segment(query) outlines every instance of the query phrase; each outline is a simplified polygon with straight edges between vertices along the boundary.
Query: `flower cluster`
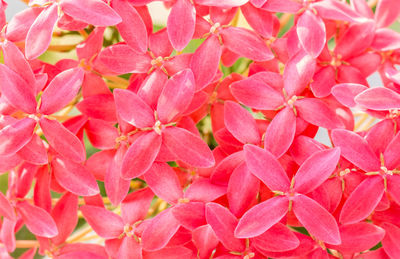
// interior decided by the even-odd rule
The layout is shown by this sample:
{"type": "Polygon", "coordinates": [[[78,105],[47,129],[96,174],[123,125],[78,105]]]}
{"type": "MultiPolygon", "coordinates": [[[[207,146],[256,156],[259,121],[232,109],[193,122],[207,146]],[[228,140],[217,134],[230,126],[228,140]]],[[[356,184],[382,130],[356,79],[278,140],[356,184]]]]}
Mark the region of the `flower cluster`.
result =
{"type": "Polygon", "coordinates": [[[400,258],[400,129],[400,34],[393,29],[400,13],[398,0],[167,0],[162,4],[170,10],[165,28],[152,22],[152,0],[26,0],[28,7],[7,22],[5,17],[6,1],[0,0],[0,42],[2,57],[0,65],[0,174],[5,192],[0,192],[0,259],[23,253],[20,258],[32,258],[38,254],[60,259],[77,258],[132,258],[136,259],[175,258],[222,259],[281,258],[400,258]],[[367,80],[373,73],[383,81],[379,87],[371,87],[367,80]],[[35,239],[25,240],[17,236],[21,232],[33,234],[35,239]],[[329,139],[325,142],[316,137],[317,132],[327,132],[329,139]]]}

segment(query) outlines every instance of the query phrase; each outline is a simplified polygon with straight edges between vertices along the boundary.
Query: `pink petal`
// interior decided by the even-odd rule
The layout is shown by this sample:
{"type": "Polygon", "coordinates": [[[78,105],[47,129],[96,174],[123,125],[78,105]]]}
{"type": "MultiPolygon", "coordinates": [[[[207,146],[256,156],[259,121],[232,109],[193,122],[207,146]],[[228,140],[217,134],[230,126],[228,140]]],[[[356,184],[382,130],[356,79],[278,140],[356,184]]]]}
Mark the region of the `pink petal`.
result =
{"type": "Polygon", "coordinates": [[[337,55],[341,55],[343,59],[348,59],[349,57],[353,57],[358,55],[364,52],[371,44],[374,38],[375,24],[373,21],[363,21],[365,22],[352,24],[343,36],[339,39],[335,48],[335,52],[337,55]]]}
{"type": "Polygon", "coordinates": [[[340,223],[347,224],[356,223],[364,219],[370,215],[376,207],[380,201],[384,192],[384,184],[383,179],[379,176],[370,176],[358,185],[356,189],[351,193],[349,197],[344,204],[342,210],[340,214],[340,223]]]}
{"type": "Polygon", "coordinates": [[[224,119],[225,125],[229,132],[237,139],[241,142],[245,144],[247,143],[256,144],[260,143],[260,136],[256,122],[252,115],[244,108],[238,104],[234,102],[230,101],[226,101],[224,104],[224,119]]]}
{"type": "Polygon", "coordinates": [[[153,218],[151,220],[146,227],[142,234],[142,246],[144,250],[149,251],[155,251],[161,249],[166,246],[169,241],[174,235],[178,230],[180,226],[178,221],[174,217],[171,208],[163,211],[153,218]]]}
{"type": "Polygon", "coordinates": [[[74,0],[64,0],[60,2],[60,6],[65,13],[78,20],[97,26],[109,26],[119,24],[122,20],[120,16],[108,5],[104,2],[100,0],[88,0],[83,2],[74,0]]]}
{"type": "Polygon", "coordinates": [[[336,78],[336,71],[333,67],[329,66],[321,68],[318,72],[316,72],[313,78],[313,82],[310,85],[310,87],[315,96],[319,98],[326,97],[330,95],[332,90],[332,88],[336,83],[335,76],[336,78]]]}
{"type": "Polygon", "coordinates": [[[96,119],[113,122],[117,121],[116,114],[116,109],[114,101],[113,95],[107,94],[98,94],[96,95],[88,96],[83,100],[76,105],[76,107],[80,112],[89,117],[96,119]]]}
{"type": "Polygon", "coordinates": [[[145,73],[149,71],[151,67],[151,57],[146,54],[142,54],[135,51],[127,45],[123,44],[116,44],[108,47],[102,50],[96,60],[103,66],[104,66],[113,72],[117,74],[134,73],[145,73]]]}
{"type": "Polygon", "coordinates": [[[170,56],[173,50],[173,48],[169,40],[167,30],[168,29],[164,28],[150,35],[149,36],[149,49],[153,52],[155,56],[159,56],[163,57],[170,56]]]}
{"type": "Polygon", "coordinates": [[[298,239],[294,233],[281,223],[277,223],[268,230],[261,235],[254,238],[252,243],[257,250],[263,251],[278,252],[282,252],[292,250],[298,247],[300,243],[299,239],[298,239]]]}
{"type": "Polygon", "coordinates": [[[148,259],[157,259],[162,258],[166,259],[183,258],[193,258],[194,254],[192,250],[184,246],[178,246],[176,247],[166,247],[160,250],[155,251],[151,252],[146,252],[145,254],[145,258],[148,259]]]}
{"type": "Polygon", "coordinates": [[[115,101],[118,114],[120,115],[122,119],[138,128],[152,127],[155,123],[153,110],[137,95],[131,91],[127,90],[115,89],[114,94],[115,101]]]}
{"type": "Polygon", "coordinates": [[[119,136],[117,128],[102,120],[92,119],[87,122],[85,129],[88,138],[94,147],[102,150],[107,149],[114,149],[116,145],[116,140],[119,136]]]}
{"type": "Polygon", "coordinates": [[[14,209],[11,205],[9,201],[4,194],[0,192],[0,215],[14,221],[16,220],[16,217],[14,209]]]}
{"type": "Polygon", "coordinates": [[[16,42],[25,40],[25,39],[30,28],[36,19],[43,10],[43,8],[26,8],[20,12],[16,13],[7,24],[6,37],[9,41],[16,42]]]}
{"type": "Polygon", "coordinates": [[[359,17],[359,14],[352,10],[350,6],[345,3],[333,0],[325,0],[323,1],[318,2],[311,4],[312,8],[315,8],[320,16],[325,19],[337,20],[353,22],[359,17]]]}
{"type": "Polygon", "coordinates": [[[134,141],[134,142],[130,147],[125,155],[124,159],[122,163],[122,177],[127,179],[131,179],[139,176],[143,174],[150,169],[159,152],[162,140],[161,136],[153,131],[144,134],[134,141]]]}
{"type": "Polygon", "coordinates": [[[290,187],[290,182],[288,177],[285,171],[277,160],[269,151],[265,150],[253,145],[245,145],[244,148],[246,160],[247,165],[249,170],[265,184],[267,185],[270,190],[275,191],[287,191],[290,187]]]}
{"type": "Polygon", "coordinates": [[[229,27],[222,30],[220,33],[222,37],[224,45],[230,50],[235,53],[247,58],[251,59],[255,61],[264,61],[271,60],[274,56],[270,49],[266,45],[261,38],[251,31],[243,28],[235,27],[229,27]]]}
{"type": "Polygon", "coordinates": [[[93,175],[85,167],[80,164],[71,161],[63,160],[57,158],[52,161],[53,172],[56,179],[59,184],[66,189],[71,192],[77,195],[86,196],[91,196],[95,195],[99,193],[99,189],[96,181],[93,175]]]}
{"type": "Polygon", "coordinates": [[[351,254],[364,251],[369,249],[377,244],[382,240],[385,235],[385,231],[381,228],[377,226],[364,222],[359,223],[343,225],[339,228],[341,235],[342,244],[338,246],[333,246],[333,248],[339,250],[340,252],[347,253],[351,254]]]}
{"type": "Polygon", "coordinates": [[[120,0],[114,1],[111,3],[113,8],[119,15],[123,21],[116,26],[122,37],[129,46],[135,50],[137,50],[142,53],[144,53],[147,51],[148,39],[147,30],[145,25],[140,15],[137,11],[128,1],[120,0]]]}
{"type": "Polygon", "coordinates": [[[139,190],[132,192],[128,195],[121,204],[121,215],[125,223],[133,224],[140,220],[145,218],[148,210],[153,199],[154,195],[150,188],[144,188],[139,190]]]}
{"type": "MultiPolygon", "coordinates": [[[[15,44],[9,41],[5,41],[2,46],[3,47],[4,55],[4,64],[17,73],[30,85],[34,85],[36,80],[34,74],[30,65],[21,51],[15,44]]],[[[8,30],[9,26],[8,24],[7,29],[8,30]]]]}
{"type": "Polygon", "coordinates": [[[6,66],[0,63],[0,80],[2,83],[0,87],[1,92],[10,104],[19,109],[27,113],[31,114],[36,111],[36,101],[34,91],[36,90],[26,82],[23,78],[6,66]]]}
{"type": "Polygon", "coordinates": [[[341,149],[341,155],[351,162],[365,171],[368,172],[379,170],[380,166],[380,162],[367,142],[362,137],[355,133],[350,131],[340,129],[332,130],[332,136],[333,144],[341,149]]]}
{"type": "Polygon", "coordinates": [[[213,250],[215,249],[219,242],[217,237],[216,236],[210,225],[205,225],[193,230],[192,234],[193,238],[193,242],[197,249],[198,249],[200,259],[208,258],[210,257],[213,250]]]}
{"type": "Polygon", "coordinates": [[[187,198],[192,201],[198,201],[209,202],[214,200],[226,194],[227,190],[226,191],[226,186],[212,183],[209,179],[205,178],[201,178],[192,182],[192,183],[185,191],[185,198],[187,198]]]}
{"type": "Polygon", "coordinates": [[[121,217],[116,214],[101,207],[88,205],[82,205],[80,209],[84,217],[88,223],[98,235],[106,239],[118,238],[124,231],[124,224],[121,217]]]}
{"type": "Polygon", "coordinates": [[[369,88],[366,88],[368,87],[359,84],[349,83],[342,83],[344,84],[339,84],[334,86],[332,89],[332,95],[342,104],[346,106],[351,108],[356,107],[357,103],[353,99],[360,93],[369,88]]]}
{"type": "Polygon", "coordinates": [[[400,237],[400,228],[390,223],[384,223],[383,227],[385,230],[385,236],[383,240],[382,239],[382,244],[383,248],[387,255],[391,258],[396,258],[400,252],[400,246],[398,242],[398,241],[400,237]]]}
{"type": "Polygon", "coordinates": [[[41,208],[31,205],[28,202],[24,201],[17,204],[17,211],[21,216],[25,223],[27,228],[34,234],[38,236],[50,238],[58,235],[57,227],[53,219],[46,211],[41,208]]]}
{"type": "Polygon", "coordinates": [[[277,114],[273,119],[269,125],[265,133],[264,140],[264,147],[269,151],[276,157],[278,158],[282,156],[288,150],[292,143],[296,132],[296,117],[292,109],[288,107],[286,107],[277,114]]]}
{"type": "Polygon", "coordinates": [[[297,218],[300,222],[308,231],[312,235],[317,239],[330,244],[340,244],[341,242],[340,234],[338,226],[336,221],[334,217],[319,204],[310,198],[304,195],[299,195],[294,197],[293,202],[293,211],[297,218]]]}
{"type": "Polygon", "coordinates": [[[173,153],[178,157],[178,159],[194,167],[208,168],[214,165],[215,161],[212,153],[208,146],[202,139],[186,130],[178,127],[169,127],[162,131],[163,138],[163,142],[170,150],[173,153]]]}
{"type": "Polygon", "coordinates": [[[158,99],[168,79],[168,76],[161,70],[157,69],[152,73],[148,76],[146,78],[141,85],[138,91],[137,95],[148,104],[151,108],[155,110],[157,106],[158,99]]]}
{"type": "Polygon", "coordinates": [[[222,52],[222,47],[217,36],[211,36],[205,40],[195,52],[192,57],[190,67],[193,72],[196,84],[196,92],[201,90],[211,83],[217,73],[222,52]]]}
{"type": "Polygon", "coordinates": [[[312,191],[326,181],[330,175],[334,172],[338,163],[340,156],[340,148],[334,148],[328,150],[318,151],[312,154],[300,167],[297,172],[295,176],[295,183],[294,188],[297,192],[306,194],[312,191]]]}
{"type": "MultiPolygon", "coordinates": [[[[15,229],[17,221],[13,220],[9,220],[8,218],[4,218],[2,222],[2,227],[0,231],[0,238],[2,241],[4,246],[7,250],[9,252],[13,252],[16,248],[16,244],[15,229]]],[[[5,259],[10,259],[13,257],[5,257],[5,259]]]]}
{"type": "Polygon", "coordinates": [[[400,204],[400,191],[398,187],[400,183],[400,176],[396,174],[394,175],[388,175],[386,176],[387,180],[387,191],[390,195],[390,196],[393,200],[395,202],[398,204],[400,204]]]}
{"type": "Polygon", "coordinates": [[[190,69],[186,69],[171,77],[167,82],[162,91],[157,104],[157,113],[159,120],[163,123],[168,123],[174,120],[179,115],[183,113],[187,109],[191,102],[193,98],[195,89],[195,82],[193,73],[190,69]]]}
{"type": "Polygon", "coordinates": [[[283,95],[277,91],[270,86],[266,84],[261,81],[254,78],[246,78],[246,79],[235,82],[230,85],[231,91],[233,96],[239,101],[245,105],[255,109],[266,110],[273,110],[275,109],[284,103],[283,95]]]}
{"type": "Polygon", "coordinates": [[[304,51],[299,51],[296,55],[291,58],[286,65],[283,76],[284,82],[284,87],[286,91],[288,96],[290,97],[294,95],[299,95],[306,87],[310,82],[314,74],[315,70],[315,60],[308,54],[304,51]]]}
{"type": "Polygon", "coordinates": [[[400,149],[400,134],[398,133],[391,141],[384,152],[384,156],[385,166],[388,168],[392,169],[398,167],[400,163],[400,159],[399,155],[400,149]]]}
{"type": "Polygon", "coordinates": [[[118,148],[118,149],[114,157],[111,162],[108,166],[105,176],[104,182],[107,195],[114,206],[117,206],[127,195],[130,188],[130,180],[123,179],[121,176],[121,168],[123,159],[127,149],[124,145],[118,148]]]}
{"type": "Polygon", "coordinates": [[[78,197],[71,193],[65,193],[60,199],[54,207],[51,213],[51,215],[54,219],[58,229],[60,233],[56,237],[52,238],[52,242],[56,244],[60,244],[66,241],[66,240],[75,228],[78,221],[78,197]]]}
{"type": "Polygon", "coordinates": [[[327,104],[320,100],[315,98],[305,98],[299,100],[295,102],[295,106],[298,111],[298,115],[303,119],[308,122],[314,125],[329,129],[339,128],[343,127],[343,123],[339,119],[337,114],[327,104]],[[320,112],[314,112],[318,110],[320,112]]]}
{"type": "Polygon", "coordinates": [[[243,151],[239,151],[232,154],[226,157],[217,164],[217,165],[213,171],[210,179],[213,183],[227,185],[229,181],[229,179],[233,171],[245,160],[244,153],[243,151]]]}
{"type": "Polygon", "coordinates": [[[245,247],[244,241],[234,237],[234,231],[236,226],[238,222],[237,218],[226,208],[216,203],[208,203],[206,206],[206,218],[207,222],[211,227],[219,240],[223,245],[227,249],[233,251],[244,251],[245,247]]]}
{"type": "Polygon", "coordinates": [[[26,119],[19,120],[11,124],[7,125],[0,130],[0,155],[2,156],[11,155],[22,149],[26,144],[28,144],[32,137],[34,129],[36,125],[36,121],[30,118],[24,118],[26,119]]]}
{"type": "Polygon", "coordinates": [[[326,34],[325,25],[322,19],[311,11],[307,9],[298,19],[296,28],[300,43],[306,52],[310,54],[314,58],[318,57],[324,47],[326,40],[326,34]]]}
{"type": "Polygon", "coordinates": [[[202,202],[190,202],[186,203],[182,203],[178,204],[173,207],[173,214],[175,218],[179,221],[182,226],[190,230],[193,230],[201,226],[203,226],[207,224],[205,216],[205,204],[202,202]]]}
{"type": "Polygon", "coordinates": [[[175,172],[168,164],[164,163],[154,163],[150,169],[145,173],[144,178],[146,182],[153,192],[162,199],[166,201],[171,204],[175,204],[178,203],[179,199],[183,197],[183,192],[178,177],[175,172]]]}
{"type": "Polygon", "coordinates": [[[259,5],[267,0],[253,0],[251,5],[249,2],[245,5],[241,6],[241,10],[246,20],[253,29],[258,33],[265,38],[269,38],[273,36],[274,31],[274,27],[275,17],[269,12],[261,8],[255,8],[260,7],[259,5]]]}
{"type": "Polygon", "coordinates": [[[80,68],[74,68],[62,72],[55,77],[46,88],[41,97],[41,105],[39,111],[43,114],[52,114],[56,112],[61,109],[73,100],[79,91],[82,84],[84,75],[84,71],[80,68]]]}
{"type": "MultiPolygon", "coordinates": [[[[102,49],[103,45],[103,40],[105,29],[104,27],[97,27],[92,31],[87,39],[76,46],[76,50],[77,54],[79,60],[86,59],[84,60],[89,60],[94,56],[98,54],[102,49]]],[[[92,76],[94,74],[88,74],[90,75],[92,76]]],[[[84,76],[88,76],[89,75],[87,74],[84,76]]]]}
{"type": "Polygon", "coordinates": [[[259,181],[248,169],[245,162],[234,170],[230,178],[228,185],[227,196],[230,210],[235,216],[239,217],[243,215],[251,205],[256,203],[257,196],[259,189],[259,181]]]}
{"type": "Polygon", "coordinates": [[[33,135],[30,141],[21,149],[16,153],[27,162],[37,165],[44,165],[48,163],[48,157],[47,150],[43,143],[43,141],[37,134],[33,135]]]}
{"type": "Polygon", "coordinates": [[[240,220],[235,230],[235,237],[240,238],[249,238],[259,236],[281,220],[286,214],[288,212],[289,202],[288,198],[285,196],[276,196],[261,203],[253,207],[244,214],[240,220]],[[268,215],[268,217],[265,216],[268,215]]]}
{"type": "Polygon", "coordinates": [[[394,50],[399,48],[400,46],[400,34],[391,29],[387,28],[382,28],[376,30],[374,39],[371,45],[372,48],[382,51],[394,50]]]}
{"type": "Polygon", "coordinates": [[[382,0],[377,3],[375,15],[376,22],[378,27],[387,27],[391,25],[396,19],[399,15],[398,11],[397,13],[396,11],[396,7],[398,3],[396,0],[382,0]]]}
{"type": "Polygon", "coordinates": [[[366,90],[359,94],[355,98],[355,102],[364,107],[368,109],[378,110],[400,109],[400,94],[390,89],[382,87],[377,87],[375,88],[371,88],[366,90]]]}
{"type": "Polygon", "coordinates": [[[172,45],[177,51],[181,51],[185,48],[192,38],[195,30],[196,10],[190,1],[184,0],[177,0],[173,6],[167,20],[167,29],[168,35],[172,45]]]}
{"type": "Polygon", "coordinates": [[[195,3],[206,6],[212,6],[226,8],[237,7],[245,4],[249,1],[247,0],[225,0],[221,1],[207,0],[199,0],[195,3]]]}
{"type": "Polygon", "coordinates": [[[64,156],[76,162],[83,162],[86,157],[86,153],[81,141],[73,134],[62,125],[62,124],[55,120],[50,120],[46,118],[42,117],[39,122],[45,136],[51,147],[55,149],[59,153],[64,156]]]}
{"type": "Polygon", "coordinates": [[[42,11],[36,19],[29,30],[26,39],[25,56],[26,54],[27,59],[34,59],[38,57],[45,52],[50,44],[54,27],[58,18],[58,8],[57,4],[52,4],[42,11]]]}

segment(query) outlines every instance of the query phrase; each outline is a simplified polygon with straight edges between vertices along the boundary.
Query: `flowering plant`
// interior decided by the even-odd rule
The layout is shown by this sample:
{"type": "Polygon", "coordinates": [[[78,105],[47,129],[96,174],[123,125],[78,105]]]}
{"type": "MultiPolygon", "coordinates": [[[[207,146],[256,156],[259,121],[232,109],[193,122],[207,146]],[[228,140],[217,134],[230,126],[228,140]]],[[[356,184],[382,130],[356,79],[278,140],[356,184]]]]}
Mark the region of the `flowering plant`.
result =
{"type": "Polygon", "coordinates": [[[400,35],[394,28],[398,26],[399,0],[167,0],[162,3],[169,11],[165,27],[154,23],[154,2],[150,0],[26,0],[28,7],[7,21],[5,17],[6,1],[0,0],[1,56],[0,69],[0,171],[3,191],[0,195],[0,258],[33,258],[42,254],[56,259],[79,258],[197,258],[201,259],[304,258],[400,258],[400,72],[400,35]],[[382,81],[379,86],[372,85],[368,79],[373,75],[382,81]],[[324,133],[328,137],[324,140],[318,136],[324,133]]]}

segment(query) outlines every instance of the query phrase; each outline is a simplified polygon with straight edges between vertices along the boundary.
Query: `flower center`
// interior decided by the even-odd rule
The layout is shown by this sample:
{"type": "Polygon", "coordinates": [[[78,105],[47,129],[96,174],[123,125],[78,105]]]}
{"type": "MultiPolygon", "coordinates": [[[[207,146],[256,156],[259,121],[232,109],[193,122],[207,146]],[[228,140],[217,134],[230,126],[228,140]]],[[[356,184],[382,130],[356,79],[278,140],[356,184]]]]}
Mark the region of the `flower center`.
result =
{"type": "Polygon", "coordinates": [[[156,58],[151,61],[151,65],[155,68],[160,67],[164,64],[164,60],[163,57],[160,56],[156,58]]]}
{"type": "Polygon", "coordinates": [[[153,128],[156,133],[160,135],[161,135],[162,127],[163,126],[159,120],[157,120],[154,125],[153,128]]]}
{"type": "Polygon", "coordinates": [[[211,28],[210,29],[210,33],[212,34],[216,34],[214,33],[218,32],[219,27],[221,26],[219,22],[218,22],[214,24],[213,24],[211,28]]]}
{"type": "Polygon", "coordinates": [[[289,107],[294,108],[294,105],[295,101],[299,98],[296,96],[292,96],[287,102],[287,103],[289,107]]]}

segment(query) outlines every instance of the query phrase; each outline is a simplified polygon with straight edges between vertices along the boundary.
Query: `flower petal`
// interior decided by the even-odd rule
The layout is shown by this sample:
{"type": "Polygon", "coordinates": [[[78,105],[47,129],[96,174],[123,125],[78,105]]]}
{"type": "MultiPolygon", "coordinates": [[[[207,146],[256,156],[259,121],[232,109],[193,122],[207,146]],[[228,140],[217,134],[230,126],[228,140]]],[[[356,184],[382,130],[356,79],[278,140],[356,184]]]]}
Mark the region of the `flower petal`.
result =
{"type": "Polygon", "coordinates": [[[36,125],[36,121],[30,118],[24,118],[26,119],[19,120],[13,123],[6,126],[0,130],[0,156],[6,156],[12,155],[23,148],[32,138],[33,132],[36,125]]]}
{"type": "Polygon", "coordinates": [[[325,45],[326,41],[326,34],[325,25],[322,19],[311,11],[307,9],[298,19],[296,28],[300,43],[305,50],[314,58],[318,57],[322,51],[325,45]]]}
{"type": "Polygon", "coordinates": [[[357,95],[355,98],[355,102],[360,105],[368,109],[379,110],[400,109],[400,94],[390,89],[382,87],[378,87],[374,88],[370,88],[357,95]]]}

